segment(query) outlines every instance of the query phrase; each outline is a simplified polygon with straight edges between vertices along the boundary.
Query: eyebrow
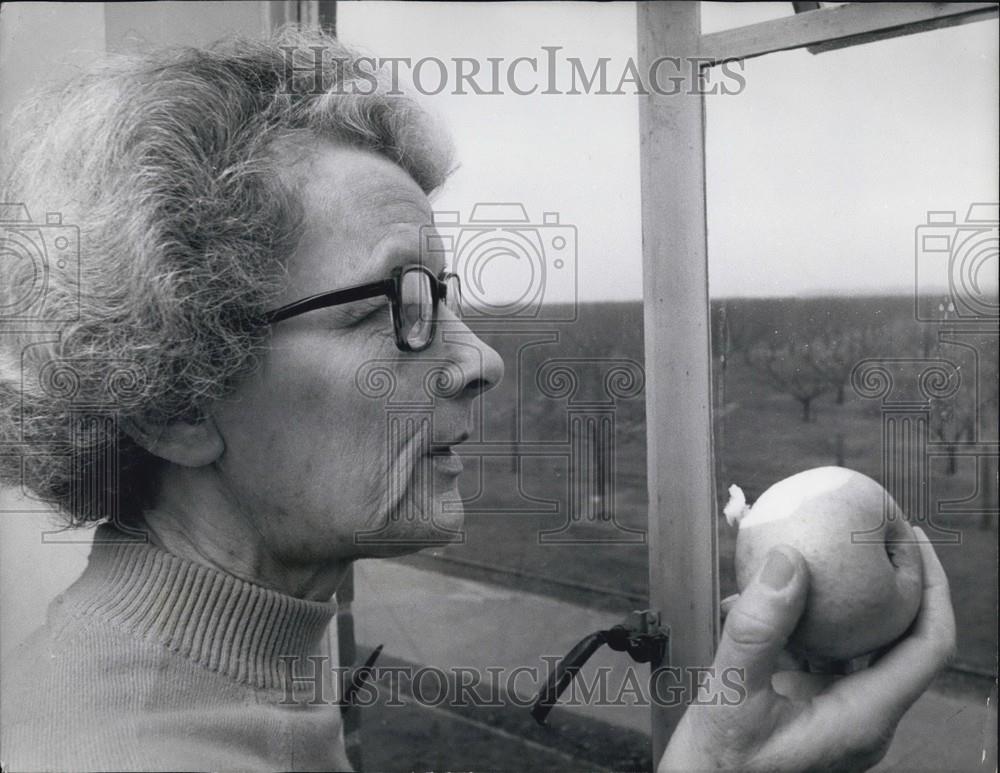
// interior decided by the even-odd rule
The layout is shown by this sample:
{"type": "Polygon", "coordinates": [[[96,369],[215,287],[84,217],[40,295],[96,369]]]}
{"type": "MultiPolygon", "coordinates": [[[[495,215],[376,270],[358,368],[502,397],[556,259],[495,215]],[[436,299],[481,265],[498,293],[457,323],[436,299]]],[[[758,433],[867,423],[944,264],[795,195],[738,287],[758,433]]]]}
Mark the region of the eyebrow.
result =
{"type": "MultiPolygon", "coordinates": [[[[428,261],[422,242],[425,229],[434,228],[431,224],[420,226],[412,223],[412,231],[409,227],[401,227],[387,234],[375,244],[374,251],[383,253],[378,261],[373,263],[373,273],[363,272],[359,276],[370,276],[372,281],[376,281],[381,277],[385,277],[396,267],[413,264],[426,266],[436,274],[445,267],[443,260],[439,266],[436,261],[428,261]]],[[[411,224],[399,224],[403,226],[410,226],[411,224]]]]}

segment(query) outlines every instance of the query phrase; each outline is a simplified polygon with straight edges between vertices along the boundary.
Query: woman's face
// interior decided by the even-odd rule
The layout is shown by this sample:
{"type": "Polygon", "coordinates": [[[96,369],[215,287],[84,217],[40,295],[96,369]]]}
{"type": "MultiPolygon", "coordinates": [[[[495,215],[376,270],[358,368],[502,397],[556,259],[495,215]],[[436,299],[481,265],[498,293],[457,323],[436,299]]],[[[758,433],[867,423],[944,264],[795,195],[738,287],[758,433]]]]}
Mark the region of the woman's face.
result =
{"type": "MultiPolygon", "coordinates": [[[[390,555],[448,541],[463,523],[457,484],[461,463],[448,449],[473,433],[475,397],[501,380],[504,368],[499,355],[476,337],[441,304],[435,343],[419,354],[397,349],[386,297],[308,312],[273,325],[270,351],[258,372],[212,413],[226,448],[217,464],[228,492],[277,554],[324,559],[390,555]],[[450,387],[435,394],[434,383],[450,387]]],[[[375,153],[326,143],[289,171],[303,197],[306,227],[300,245],[288,262],[289,284],[279,305],[319,293],[386,278],[395,266],[421,262],[437,274],[444,266],[421,259],[421,230],[431,224],[431,207],[421,189],[401,168],[375,153]]]]}

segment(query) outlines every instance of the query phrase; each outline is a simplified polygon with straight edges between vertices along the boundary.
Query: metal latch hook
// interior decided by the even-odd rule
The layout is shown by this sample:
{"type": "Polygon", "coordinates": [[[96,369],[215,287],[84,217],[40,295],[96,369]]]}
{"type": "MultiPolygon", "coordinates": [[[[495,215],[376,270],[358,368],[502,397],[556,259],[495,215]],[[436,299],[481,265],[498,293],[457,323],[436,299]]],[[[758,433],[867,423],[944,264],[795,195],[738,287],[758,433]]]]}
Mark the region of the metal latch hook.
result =
{"type": "Polygon", "coordinates": [[[540,724],[544,724],[548,714],[584,664],[605,643],[613,650],[627,652],[635,662],[662,664],[669,644],[669,630],[660,625],[659,614],[647,609],[634,611],[622,623],[605,630],[600,630],[585,637],[579,642],[556,664],[537,696],[531,710],[532,717],[540,724]]]}

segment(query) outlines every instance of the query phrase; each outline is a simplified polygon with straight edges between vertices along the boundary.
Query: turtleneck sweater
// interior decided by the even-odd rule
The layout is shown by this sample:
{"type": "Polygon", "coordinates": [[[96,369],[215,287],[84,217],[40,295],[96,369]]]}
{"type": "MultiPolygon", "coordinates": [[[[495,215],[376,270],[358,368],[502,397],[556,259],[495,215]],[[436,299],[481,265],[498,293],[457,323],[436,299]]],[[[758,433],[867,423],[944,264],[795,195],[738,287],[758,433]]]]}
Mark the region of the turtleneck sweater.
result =
{"type": "Polygon", "coordinates": [[[295,676],[315,674],[311,655],[323,654],[327,627],[336,612],[336,604],[302,600],[240,579],[133,540],[107,524],[97,529],[88,564],[80,578],[49,606],[46,623],[4,661],[0,696],[0,760],[4,771],[212,770],[217,771],[350,770],[344,749],[339,708],[328,681],[329,668],[320,668],[327,689],[318,696],[314,682],[286,679],[290,666],[295,676]]]}

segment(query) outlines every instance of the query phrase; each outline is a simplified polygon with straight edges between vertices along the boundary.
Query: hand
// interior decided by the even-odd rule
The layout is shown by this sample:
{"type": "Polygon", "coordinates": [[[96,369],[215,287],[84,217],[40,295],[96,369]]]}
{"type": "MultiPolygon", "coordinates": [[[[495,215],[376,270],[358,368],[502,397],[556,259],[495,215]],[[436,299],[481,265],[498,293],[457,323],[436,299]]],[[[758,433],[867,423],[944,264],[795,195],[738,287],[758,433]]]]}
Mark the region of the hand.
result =
{"type": "Polygon", "coordinates": [[[871,667],[842,677],[779,670],[783,650],[804,609],[809,582],[808,568],[799,552],[786,546],[772,550],[760,573],[730,607],[714,663],[717,674],[733,668],[743,669],[746,698],[738,705],[692,705],[686,710],[659,764],[658,772],[727,769],[745,771],[810,771],[863,770],[877,763],[885,754],[900,719],[955,653],[955,625],[947,578],[923,530],[916,531],[922,556],[924,583],[922,605],[909,635],[883,654],[871,667]]]}

